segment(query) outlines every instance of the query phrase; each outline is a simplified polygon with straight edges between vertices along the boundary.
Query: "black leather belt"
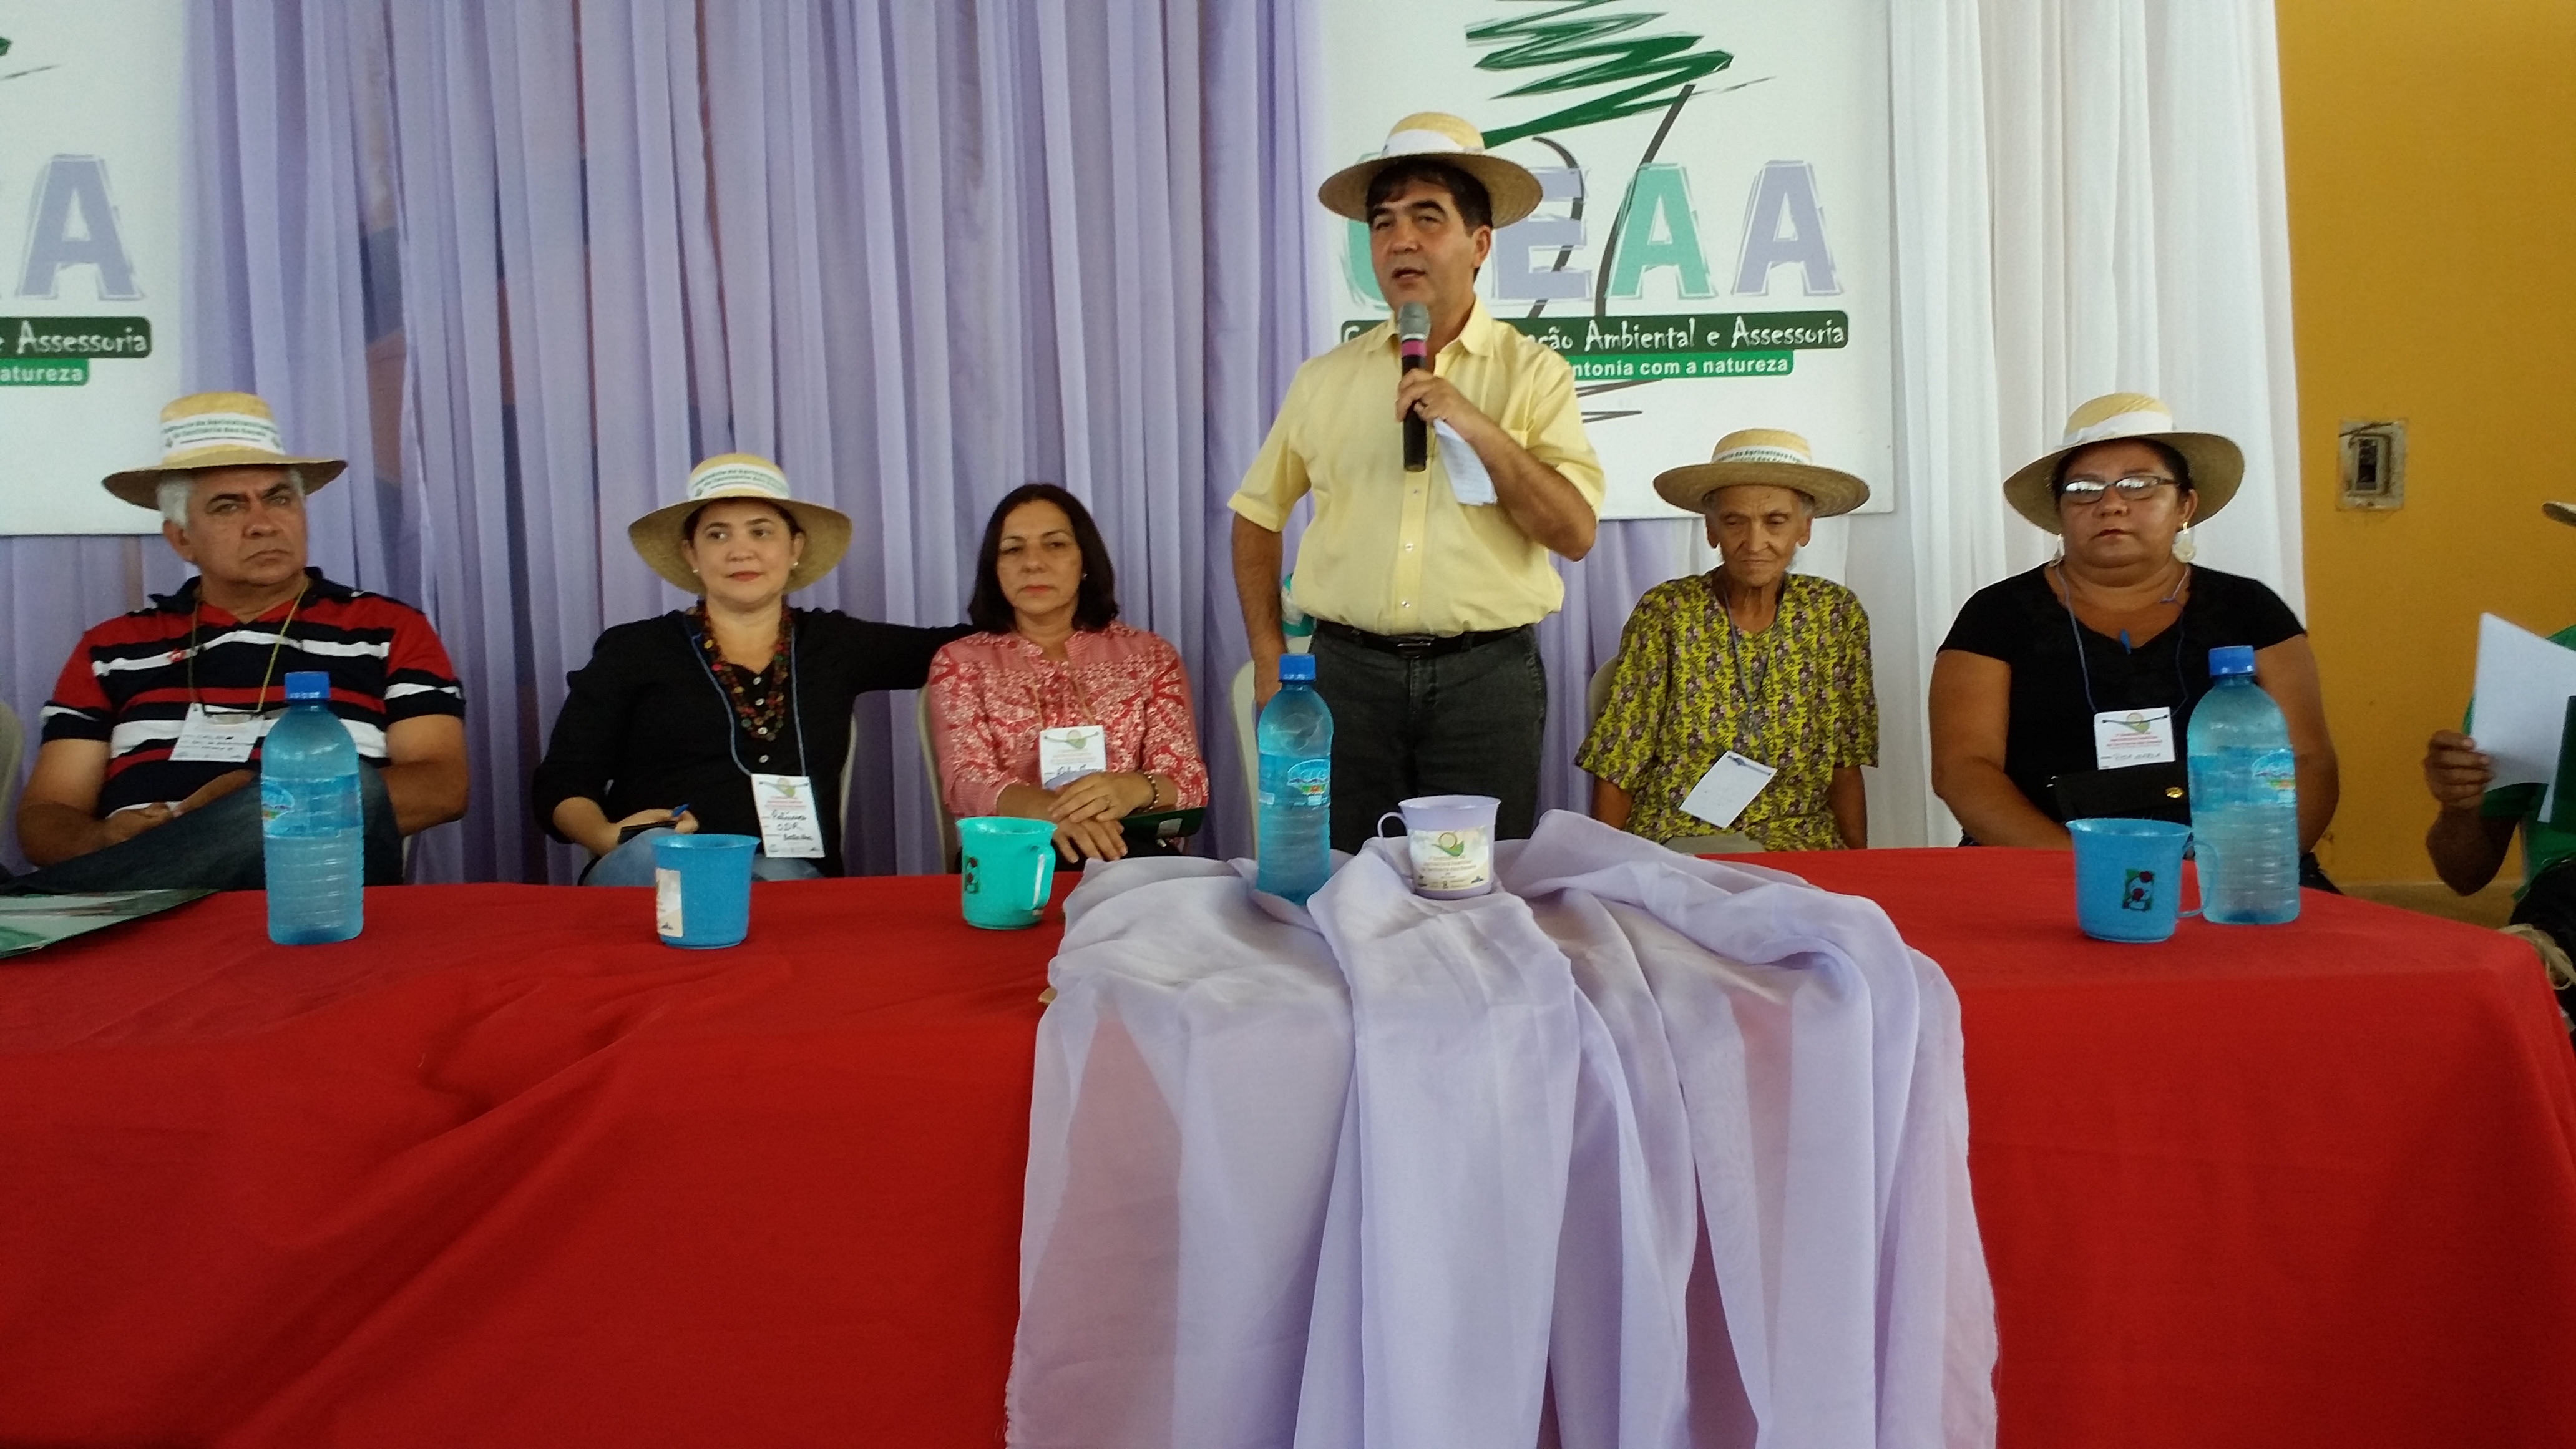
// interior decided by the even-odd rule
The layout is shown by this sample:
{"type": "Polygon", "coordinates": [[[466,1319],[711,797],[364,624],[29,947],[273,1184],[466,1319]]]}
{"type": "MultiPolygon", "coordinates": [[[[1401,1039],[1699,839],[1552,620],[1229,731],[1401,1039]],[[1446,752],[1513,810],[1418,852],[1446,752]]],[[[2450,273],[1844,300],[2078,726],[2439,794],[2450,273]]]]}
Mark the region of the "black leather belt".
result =
{"type": "Polygon", "coordinates": [[[1451,635],[1384,635],[1362,630],[1331,620],[1316,618],[1313,625],[1318,634],[1369,649],[1414,658],[1439,657],[1526,634],[1530,626],[1498,630],[1472,631],[1451,635]]]}

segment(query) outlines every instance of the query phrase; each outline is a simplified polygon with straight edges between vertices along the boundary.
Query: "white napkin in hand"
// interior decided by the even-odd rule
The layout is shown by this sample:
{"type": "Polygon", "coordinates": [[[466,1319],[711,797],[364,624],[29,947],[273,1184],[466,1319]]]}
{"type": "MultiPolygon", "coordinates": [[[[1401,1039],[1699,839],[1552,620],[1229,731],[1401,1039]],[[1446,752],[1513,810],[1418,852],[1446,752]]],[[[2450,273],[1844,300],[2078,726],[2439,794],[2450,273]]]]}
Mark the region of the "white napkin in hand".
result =
{"type": "Polygon", "coordinates": [[[1434,432],[1442,465],[1447,474],[1454,498],[1461,505],[1490,505],[1497,502],[1497,495],[1489,472],[1478,454],[1449,423],[1444,420],[1434,424],[1434,432]]]}

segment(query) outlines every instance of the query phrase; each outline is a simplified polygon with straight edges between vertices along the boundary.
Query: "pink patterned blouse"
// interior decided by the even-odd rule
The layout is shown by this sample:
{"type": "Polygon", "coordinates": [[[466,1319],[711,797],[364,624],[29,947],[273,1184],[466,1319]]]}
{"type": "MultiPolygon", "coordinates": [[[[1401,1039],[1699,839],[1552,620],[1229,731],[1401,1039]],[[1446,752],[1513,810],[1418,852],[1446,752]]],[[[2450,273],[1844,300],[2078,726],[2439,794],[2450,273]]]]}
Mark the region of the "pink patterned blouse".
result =
{"type": "Polygon", "coordinates": [[[1164,777],[1179,793],[1165,808],[1204,807],[1209,785],[1197,744],[1186,672],[1177,652],[1160,637],[1115,621],[1100,631],[1077,631],[1066,641],[1067,662],[1048,661],[1036,644],[1016,634],[978,633],[953,640],[935,654],[928,679],[932,730],[944,800],[958,818],[994,814],[1004,786],[1038,784],[1038,736],[1040,729],[1095,724],[1105,726],[1108,767],[1114,772],[1149,771],[1164,777]]]}

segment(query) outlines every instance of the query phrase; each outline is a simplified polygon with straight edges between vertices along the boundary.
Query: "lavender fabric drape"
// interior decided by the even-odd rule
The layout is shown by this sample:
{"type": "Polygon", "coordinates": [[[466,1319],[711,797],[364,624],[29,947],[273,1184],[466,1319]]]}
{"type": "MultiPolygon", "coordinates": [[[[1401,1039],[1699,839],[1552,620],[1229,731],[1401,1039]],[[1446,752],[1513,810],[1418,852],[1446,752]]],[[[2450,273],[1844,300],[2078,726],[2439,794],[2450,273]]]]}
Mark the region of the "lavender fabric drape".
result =
{"type": "Polygon", "coordinates": [[[1099,868],[1072,897],[1037,1051],[1008,1441],[1026,1446],[1425,1446],[1553,1443],[1621,1449],[1700,1443],[1971,1448],[1994,1443],[1995,1322],[1968,1179],[1968,1124],[1957,997],[1936,965],[1908,949],[1875,905],[1757,867],[1688,859],[1571,813],[1551,813],[1530,840],[1497,848],[1498,890],[1463,902],[1416,899],[1392,842],[1351,859],[1304,908],[1250,890],[1251,862],[1140,860],[1099,868]]]}
{"type": "MultiPolygon", "coordinates": [[[[1286,3],[983,0],[972,4],[531,0],[430,6],[220,0],[191,10],[191,386],[251,387],[271,400],[293,445],[351,457],[350,479],[313,500],[313,560],[338,577],[418,603],[439,627],[469,693],[472,811],[417,842],[415,879],[569,879],[575,853],[543,841],[524,792],[565,686],[601,627],[682,603],[632,555],[625,524],[676,493],[694,458],[735,448],[775,456],[799,492],[857,520],[851,555],[797,601],[912,624],[961,618],[972,551],[992,500],[1029,478],[1060,480],[1090,502],[1117,558],[1127,618],[1172,640],[1190,666],[1211,765],[1237,769],[1223,691],[1243,651],[1226,558],[1223,500],[1266,427],[1304,336],[1295,23],[1286,3]]],[[[0,598],[11,601],[0,687],[30,723],[79,630],[186,576],[164,546],[150,540],[0,540],[0,598]]],[[[863,700],[851,789],[853,870],[937,869],[930,801],[906,695],[863,700]]],[[[1249,839],[1234,792],[1218,792],[1217,839],[1249,839]]]]}

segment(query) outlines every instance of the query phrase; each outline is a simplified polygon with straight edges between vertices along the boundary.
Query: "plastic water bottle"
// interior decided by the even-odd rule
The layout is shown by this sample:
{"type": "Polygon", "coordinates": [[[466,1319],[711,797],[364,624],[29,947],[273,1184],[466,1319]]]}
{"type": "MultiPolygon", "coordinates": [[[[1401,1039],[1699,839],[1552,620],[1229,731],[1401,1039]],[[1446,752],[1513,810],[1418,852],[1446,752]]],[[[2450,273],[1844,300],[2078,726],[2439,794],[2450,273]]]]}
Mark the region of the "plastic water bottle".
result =
{"type": "Polygon", "coordinates": [[[343,941],[357,936],[362,928],[364,823],[357,750],[343,722],[329,709],[330,676],[322,672],[292,672],[285,676],[288,711],[267,734],[261,748],[260,791],[269,930],[273,942],[290,945],[343,941]]]}
{"type": "Polygon", "coordinates": [[[2188,733],[2188,764],[2194,843],[2205,919],[2222,924],[2267,924],[2294,921],[2299,911],[2299,843],[2294,755],[2282,711],[2254,681],[2253,649],[2226,645],[2210,651],[2211,690],[2192,711],[2188,733]]]}
{"type": "Polygon", "coordinates": [[[1333,725],[1329,709],[1314,687],[1316,662],[1311,655],[1289,654],[1278,660],[1281,688],[1262,711],[1257,728],[1260,785],[1256,851],[1258,888],[1301,904],[1322,887],[1330,873],[1330,778],[1333,725]]]}

